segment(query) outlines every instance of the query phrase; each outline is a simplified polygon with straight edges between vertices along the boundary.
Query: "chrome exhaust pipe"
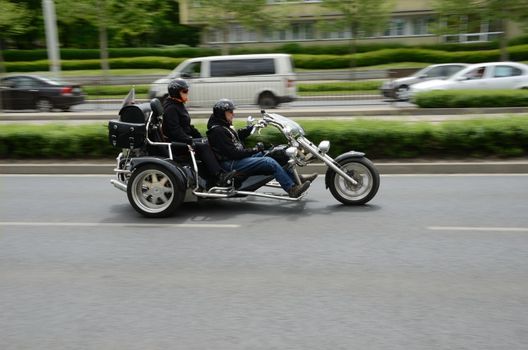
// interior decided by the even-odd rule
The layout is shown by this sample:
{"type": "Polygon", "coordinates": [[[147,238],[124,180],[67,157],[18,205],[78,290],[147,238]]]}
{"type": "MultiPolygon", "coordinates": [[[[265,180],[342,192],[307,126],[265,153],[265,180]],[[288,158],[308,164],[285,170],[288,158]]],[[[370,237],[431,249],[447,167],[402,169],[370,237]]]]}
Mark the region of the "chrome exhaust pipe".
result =
{"type": "Polygon", "coordinates": [[[112,185],[118,189],[123,190],[121,191],[127,192],[127,185],[120,181],[116,179],[111,179],[110,181],[112,185]]]}

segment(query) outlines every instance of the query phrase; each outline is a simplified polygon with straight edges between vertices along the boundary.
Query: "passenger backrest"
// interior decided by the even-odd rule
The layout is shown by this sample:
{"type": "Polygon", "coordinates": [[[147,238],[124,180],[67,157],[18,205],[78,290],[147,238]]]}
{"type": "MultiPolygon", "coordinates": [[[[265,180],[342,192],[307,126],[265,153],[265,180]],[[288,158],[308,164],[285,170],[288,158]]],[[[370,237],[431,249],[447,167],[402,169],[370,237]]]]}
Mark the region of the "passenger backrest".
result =
{"type": "Polygon", "coordinates": [[[151,111],[151,107],[149,103],[143,103],[139,104],[135,104],[127,105],[121,108],[119,112],[119,116],[120,116],[119,120],[128,123],[133,123],[137,124],[141,123],[145,123],[151,111]]]}

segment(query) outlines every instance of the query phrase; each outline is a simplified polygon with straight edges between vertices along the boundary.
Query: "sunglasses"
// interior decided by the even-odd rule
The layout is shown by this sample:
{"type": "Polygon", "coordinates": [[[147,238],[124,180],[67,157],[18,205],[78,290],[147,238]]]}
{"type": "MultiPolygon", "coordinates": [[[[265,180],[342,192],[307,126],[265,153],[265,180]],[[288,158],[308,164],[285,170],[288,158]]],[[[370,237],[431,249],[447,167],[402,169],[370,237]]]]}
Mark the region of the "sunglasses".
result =
{"type": "Polygon", "coordinates": [[[179,90],[183,93],[188,93],[189,90],[187,89],[186,89],[179,90]]]}

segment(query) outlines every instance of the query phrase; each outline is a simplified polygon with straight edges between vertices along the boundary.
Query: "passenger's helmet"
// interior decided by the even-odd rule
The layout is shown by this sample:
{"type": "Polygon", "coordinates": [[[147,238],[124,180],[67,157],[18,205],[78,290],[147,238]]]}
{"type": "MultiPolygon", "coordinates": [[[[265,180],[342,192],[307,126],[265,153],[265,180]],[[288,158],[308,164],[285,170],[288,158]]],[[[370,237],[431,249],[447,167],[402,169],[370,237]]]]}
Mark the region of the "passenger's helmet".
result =
{"type": "Polygon", "coordinates": [[[213,114],[218,116],[223,115],[225,111],[234,111],[236,107],[235,108],[235,104],[230,100],[225,98],[218,101],[217,101],[213,107],[213,114]]]}
{"type": "Polygon", "coordinates": [[[173,80],[168,84],[168,93],[170,97],[179,98],[181,97],[180,92],[180,91],[189,89],[189,85],[184,79],[178,78],[173,80]]]}

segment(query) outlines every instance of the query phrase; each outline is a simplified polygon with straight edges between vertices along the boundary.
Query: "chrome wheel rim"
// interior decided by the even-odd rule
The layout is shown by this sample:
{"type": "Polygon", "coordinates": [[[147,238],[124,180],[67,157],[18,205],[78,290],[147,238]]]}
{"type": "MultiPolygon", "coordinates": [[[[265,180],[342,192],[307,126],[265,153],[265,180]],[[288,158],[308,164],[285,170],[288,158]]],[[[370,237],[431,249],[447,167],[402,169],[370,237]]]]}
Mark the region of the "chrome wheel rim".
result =
{"type": "Polygon", "coordinates": [[[132,185],[132,196],[135,203],[144,211],[150,213],[155,213],[162,212],[170,206],[174,199],[174,185],[169,177],[163,172],[156,170],[145,170],[136,177],[132,185]]]}
{"type": "Polygon", "coordinates": [[[397,98],[401,100],[405,100],[409,98],[409,88],[407,87],[402,87],[397,89],[396,94],[397,98]]]}
{"type": "Polygon", "coordinates": [[[368,196],[374,185],[374,180],[371,172],[367,167],[360,163],[349,163],[342,165],[341,169],[357,182],[357,185],[354,185],[337,174],[334,179],[334,182],[336,190],[344,199],[352,201],[360,200],[368,196]]]}

